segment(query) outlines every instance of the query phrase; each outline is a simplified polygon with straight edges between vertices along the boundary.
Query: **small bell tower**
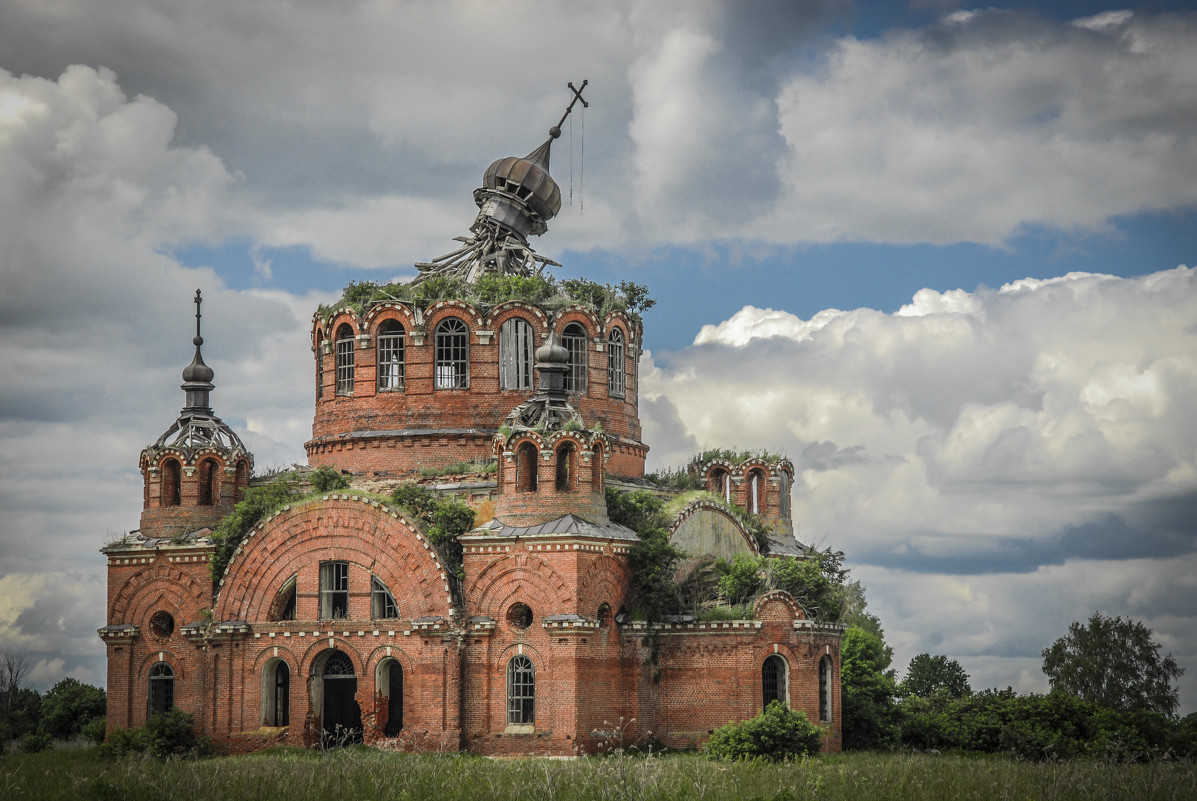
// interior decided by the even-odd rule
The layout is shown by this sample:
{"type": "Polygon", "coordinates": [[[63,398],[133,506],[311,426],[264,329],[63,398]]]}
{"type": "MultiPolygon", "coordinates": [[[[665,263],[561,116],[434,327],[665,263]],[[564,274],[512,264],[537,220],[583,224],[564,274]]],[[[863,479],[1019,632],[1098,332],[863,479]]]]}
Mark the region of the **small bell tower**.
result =
{"type": "Polygon", "coordinates": [[[140,466],[144,481],[143,510],[141,517],[141,534],[148,538],[181,536],[205,527],[214,527],[242,497],[253,469],[253,458],[235,432],[212,412],[210,401],[214,371],[202,360],[201,292],[197,289],[195,297],[196,317],[195,354],[182,373],[185,404],[178,418],[155,442],[141,451],[140,466]]]}

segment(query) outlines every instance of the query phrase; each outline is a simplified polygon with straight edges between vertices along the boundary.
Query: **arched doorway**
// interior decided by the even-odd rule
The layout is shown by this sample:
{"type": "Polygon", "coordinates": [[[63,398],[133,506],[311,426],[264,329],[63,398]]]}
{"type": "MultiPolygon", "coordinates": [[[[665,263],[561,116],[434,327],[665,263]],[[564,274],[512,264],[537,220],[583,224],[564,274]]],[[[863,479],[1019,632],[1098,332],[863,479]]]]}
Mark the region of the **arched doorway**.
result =
{"type": "Polygon", "coordinates": [[[383,735],[387,737],[397,737],[403,727],[403,669],[399,661],[391,657],[382,661],[378,668],[376,681],[379,697],[378,702],[380,707],[385,707],[386,713],[383,735]]]}
{"type": "Polygon", "coordinates": [[[322,691],[322,740],[325,745],[335,746],[362,742],[361,710],[356,700],[357,682],[352,661],[348,655],[338,649],[329,652],[321,671],[322,691]]]}

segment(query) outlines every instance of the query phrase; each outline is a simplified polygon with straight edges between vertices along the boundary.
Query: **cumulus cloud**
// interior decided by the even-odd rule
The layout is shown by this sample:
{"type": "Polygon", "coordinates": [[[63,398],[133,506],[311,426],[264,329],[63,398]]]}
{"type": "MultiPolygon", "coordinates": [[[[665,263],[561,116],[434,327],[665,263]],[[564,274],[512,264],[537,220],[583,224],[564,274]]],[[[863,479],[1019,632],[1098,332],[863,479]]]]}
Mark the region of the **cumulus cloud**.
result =
{"type": "Polygon", "coordinates": [[[1122,11],[1060,26],[1023,13],[991,10],[950,15],[941,24],[917,31],[894,31],[877,40],[841,39],[818,71],[792,76],[778,97],[782,133],[792,150],[783,178],[789,192],[753,234],[783,230],[792,241],[854,239],[889,242],[1004,242],[1030,224],[1066,230],[1104,228],[1117,215],[1193,205],[1197,189],[1186,177],[1197,171],[1197,148],[1190,133],[1197,121],[1197,21],[1192,15],[1147,17],[1122,11]]]}
{"type": "Polygon", "coordinates": [[[303,423],[311,424],[309,399],[293,391],[310,373],[302,348],[311,311],[323,296],[299,298],[276,292],[231,293],[209,269],[186,270],[163,253],[172,247],[213,236],[235,212],[236,177],[208,150],[174,145],[175,113],[151,98],[126,96],[111,71],[74,65],[54,81],[0,72],[0,265],[6,291],[0,294],[0,371],[10,378],[0,386],[0,478],[0,505],[6,512],[0,532],[0,646],[19,646],[35,663],[34,680],[55,681],[65,671],[89,681],[103,681],[102,647],[94,631],[105,622],[104,562],[97,552],[113,532],[136,527],[140,508],[138,452],[169,426],[183,404],[179,373],[191,359],[195,312],[190,302],[197,286],[204,288],[205,356],[217,373],[214,406],[262,423],[244,434],[247,444],[269,463],[300,459],[303,423]]]}
{"type": "Polygon", "coordinates": [[[1178,656],[1197,657],[1192,609],[1197,608],[1197,587],[1191,578],[1197,559],[1197,432],[1189,420],[1197,386],[1197,270],[1181,267],[1132,279],[1079,273],[1052,280],[1026,280],[976,292],[923,290],[894,315],[866,309],[822,312],[810,321],[776,310],[746,308],[720,324],[703,327],[693,346],[645,368],[641,385],[645,425],[669,434],[664,452],[672,456],[690,443],[781,449],[795,460],[794,518],[800,540],[845,550],[897,648],[899,667],[921,650],[958,656],[978,681],[1018,681],[1021,690],[1041,690],[1038,651],[1095,609],[1145,619],[1178,656]]]}

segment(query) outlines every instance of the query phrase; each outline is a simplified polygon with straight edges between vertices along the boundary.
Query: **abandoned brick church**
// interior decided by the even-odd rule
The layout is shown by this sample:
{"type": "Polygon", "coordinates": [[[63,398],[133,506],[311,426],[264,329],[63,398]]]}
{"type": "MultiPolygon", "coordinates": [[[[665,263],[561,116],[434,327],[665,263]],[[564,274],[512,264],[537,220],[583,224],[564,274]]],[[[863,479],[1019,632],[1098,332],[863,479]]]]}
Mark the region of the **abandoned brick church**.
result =
{"type": "MultiPolygon", "coordinates": [[[[135,727],[172,706],[194,714],[194,727],[231,753],[280,744],[313,745],[335,732],[393,748],[466,750],[486,754],[577,754],[597,751],[622,721],[624,742],[652,738],[679,747],[703,742],[715,727],[754,716],[776,698],[827,726],[823,750],[840,750],[840,625],[814,620],[790,594],[778,590],[760,595],[744,620],[682,616],[648,623],[626,612],[636,533],[608,518],[607,488],[677,494],[644,480],[646,453],[638,413],[638,365],[644,337],[637,313],[587,298],[482,302],[461,291],[430,302],[427,290],[343,304],[316,312],[312,328],[316,404],[308,465],[331,467],[352,479],[349,489],[299,495],[252,528],[217,577],[209,573],[216,551],[211,532],[255,482],[253,456],[210,406],[213,370],[202,361],[198,293],[194,360],[183,370],[185,405],[175,423],[139,456],[145,491],[139,529],[103,549],[108,563],[107,624],[98,632],[108,648],[108,727],[135,727]],[[413,480],[469,504],[479,525],[461,536],[460,567],[430,543],[423,523],[384,498],[397,484],[413,480]],[[438,468],[467,461],[487,468],[464,478],[426,478],[438,468]]],[[[669,542],[691,555],[805,557],[791,523],[792,463],[772,457],[699,460],[692,470],[707,492],[674,507],[669,542]],[[767,537],[752,536],[735,504],[767,525],[767,537]]],[[[474,195],[480,211],[460,249],[424,265],[408,289],[474,286],[492,276],[534,276],[550,262],[527,245],[560,209],[560,190],[547,169],[557,125],[544,145],[525,157],[494,161],[474,195]]]]}

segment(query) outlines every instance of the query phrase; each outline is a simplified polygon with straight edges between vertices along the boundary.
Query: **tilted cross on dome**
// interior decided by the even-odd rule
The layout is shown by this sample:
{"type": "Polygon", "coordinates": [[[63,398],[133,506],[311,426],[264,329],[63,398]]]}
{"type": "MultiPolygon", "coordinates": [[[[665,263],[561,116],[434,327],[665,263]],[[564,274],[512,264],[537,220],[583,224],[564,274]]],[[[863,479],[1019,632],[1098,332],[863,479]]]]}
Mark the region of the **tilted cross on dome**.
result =
{"type": "Polygon", "coordinates": [[[484,173],[483,186],[475,190],[474,197],[480,211],[471,227],[472,237],[455,237],[464,246],[429,262],[419,262],[415,265],[420,271],[412,284],[437,276],[455,277],[472,283],[485,274],[532,276],[541,273],[545,265],[560,266],[558,262],[536,253],[527,242],[528,235],[541,235],[547,231],[547,222],[558,214],[561,204],[560,188],[548,171],[552,141],[561,136],[561,127],[579,100],[585,109],[588,105],[581,93],[589,82],[585,79],[579,88],[569,83],[573,98],[559,122],[550,128],[549,137],[542,145],[523,158],[507,157],[493,162],[484,173]]]}

